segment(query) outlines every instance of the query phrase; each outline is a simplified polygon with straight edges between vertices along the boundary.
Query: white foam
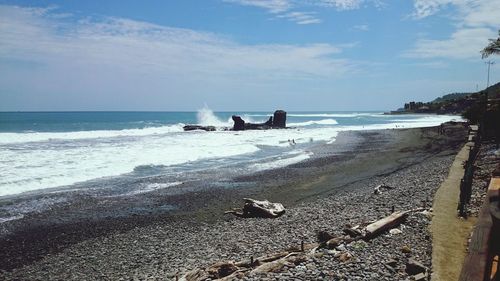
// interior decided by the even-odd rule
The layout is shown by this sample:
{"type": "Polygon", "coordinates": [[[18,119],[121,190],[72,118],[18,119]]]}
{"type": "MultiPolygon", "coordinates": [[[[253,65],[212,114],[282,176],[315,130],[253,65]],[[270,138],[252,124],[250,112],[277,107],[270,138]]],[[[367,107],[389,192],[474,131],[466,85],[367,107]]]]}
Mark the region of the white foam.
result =
{"type": "Polygon", "coordinates": [[[180,185],[183,183],[181,182],[173,182],[169,183],[153,183],[147,184],[141,188],[125,194],[123,195],[134,195],[151,192],[157,190],[171,187],[175,186],[180,185]]]}
{"type": "MultiPolygon", "coordinates": [[[[316,118],[321,117],[325,118],[334,117],[347,117],[368,116],[372,117],[385,116],[391,116],[389,115],[384,115],[383,112],[375,112],[371,113],[369,112],[364,112],[362,113],[310,113],[306,114],[296,113],[288,113],[287,116],[290,117],[302,117],[307,118],[311,117],[316,118]]],[[[269,117],[274,115],[272,114],[250,114],[247,116],[262,117],[269,117]]]]}
{"type": "Polygon", "coordinates": [[[249,168],[254,171],[260,171],[278,168],[288,166],[297,163],[301,162],[310,158],[312,154],[313,153],[308,153],[304,152],[292,157],[280,157],[277,159],[272,161],[254,164],[250,165],[249,168]]]}
{"type": "MultiPolygon", "coordinates": [[[[461,121],[459,116],[436,115],[434,116],[414,116],[406,120],[403,116],[388,124],[378,124],[363,126],[340,126],[334,119],[312,120],[302,122],[302,126],[294,125],[298,128],[283,130],[257,130],[240,132],[228,131],[202,132],[197,131],[183,132],[181,124],[155,128],[115,131],[100,131],[57,133],[17,133],[15,140],[6,141],[0,136],[0,177],[0,196],[20,193],[26,191],[65,186],[78,182],[104,177],[120,175],[134,171],[135,167],[143,165],[161,165],[166,166],[179,165],[200,160],[229,157],[252,154],[269,146],[288,148],[292,139],[299,145],[315,141],[334,142],[339,131],[352,130],[406,128],[434,126],[453,120],[461,121]],[[51,138],[78,139],[78,142],[52,142],[51,138]],[[135,136],[126,139],[122,136],[135,136]],[[309,126],[314,124],[323,126],[309,126]]],[[[306,160],[307,154],[300,154],[291,157],[287,155],[280,159],[254,167],[261,170],[306,160]]],[[[169,186],[148,186],[144,190],[152,190],[169,186]]]]}
{"type": "Polygon", "coordinates": [[[56,140],[80,140],[84,139],[107,138],[131,136],[137,136],[158,135],[176,132],[182,132],[184,124],[180,123],[179,124],[156,127],[149,127],[141,129],[110,130],[77,131],[71,132],[36,132],[14,133],[0,133],[0,144],[24,143],[31,142],[36,142],[56,140]]]}
{"type": "Polygon", "coordinates": [[[222,127],[229,126],[229,120],[225,122],[221,120],[216,116],[215,115],[211,109],[210,109],[205,105],[202,109],[198,110],[197,115],[197,120],[199,125],[206,126],[211,126],[222,127]]]}
{"type": "Polygon", "coordinates": [[[5,218],[0,217],[0,224],[3,223],[14,220],[22,219],[25,216],[23,215],[16,215],[18,216],[4,217],[5,218]]]}
{"type": "Polygon", "coordinates": [[[443,123],[452,121],[457,122],[463,122],[464,120],[460,116],[448,115],[436,115],[432,116],[420,116],[416,119],[399,119],[391,120],[394,122],[383,124],[360,125],[354,126],[342,127],[341,130],[369,130],[392,129],[422,128],[437,126],[443,123]]]}
{"type": "Polygon", "coordinates": [[[317,120],[302,122],[293,123],[289,123],[288,126],[293,127],[309,126],[314,125],[335,125],[339,123],[334,119],[324,119],[322,120],[317,120]]]}
{"type": "Polygon", "coordinates": [[[294,117],[348,117],[367,116],[374,116],[383,115],[383,113],[333,113],[319,114],[321,113],[315,114],[298,114],[290,113],[292,114],[287,114],[287,116],[294,117]]]}

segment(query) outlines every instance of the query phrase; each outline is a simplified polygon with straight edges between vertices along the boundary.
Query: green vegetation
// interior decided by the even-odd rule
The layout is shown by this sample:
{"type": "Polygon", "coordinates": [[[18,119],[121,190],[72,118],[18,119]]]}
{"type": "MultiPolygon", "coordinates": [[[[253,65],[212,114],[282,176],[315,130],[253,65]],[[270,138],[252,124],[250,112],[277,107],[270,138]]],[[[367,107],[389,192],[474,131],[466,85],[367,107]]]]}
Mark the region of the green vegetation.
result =
{"type": "Polygon", "coordinates": [[[432,101],[432,103],[440,103],[444,102],[451,101],[464,98],[467,96],[473,94],[471,93],[451,93],[435,99],[435,100],[432,101]]]}
{"type": "Polygon", "coordinates": [[[499,38],[495,39],[489,39],[490,42],[487,47],[486,47],[481,51],[482,55],[482,58],[485,58],[491,55],[492,54],[500,54],[500,29],[499,32],[499,38]]]}

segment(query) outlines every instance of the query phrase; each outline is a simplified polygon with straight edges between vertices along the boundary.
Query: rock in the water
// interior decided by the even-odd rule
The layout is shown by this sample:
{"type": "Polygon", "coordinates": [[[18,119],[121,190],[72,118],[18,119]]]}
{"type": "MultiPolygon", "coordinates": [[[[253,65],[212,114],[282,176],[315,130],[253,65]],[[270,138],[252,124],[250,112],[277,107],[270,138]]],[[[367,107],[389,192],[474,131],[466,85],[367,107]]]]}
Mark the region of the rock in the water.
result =
{"type": "Polygon", "coordinates": [[[233,114],[232,119],[234,122],[233,130],[236,131],[240,131],[245,129],[245,122],[240,116],[234,115],[233,114]]]}
{"type": "Polygon", "coordinates": [[[271,117],[273,116],[269,117],[268,121],[265,122],[264,125],[271,127],[273,126],[273,117],[271,117]]]}
{"type": "Polygon", "coordinates": [[[184,131],[200,130],[209,131],[214,131],[217,129],[213,126],[209,126],[193,125],[187,125],[183,127],[184,131]]]}
{"type": "Polygon", "coordinates": [[[406,266],[406,273],[410,275],[416,275],[420,273],[425,273],[427,269],[424,265],[419,262],[415,260],[410,258],[407,263],[406,266]]]}
{"type": "Polygon", "coordinates": [[[276,110],[274,113],[273,123],[273,127],[278,128],[286,128],[286,112],[282,110],[276,110]]]}

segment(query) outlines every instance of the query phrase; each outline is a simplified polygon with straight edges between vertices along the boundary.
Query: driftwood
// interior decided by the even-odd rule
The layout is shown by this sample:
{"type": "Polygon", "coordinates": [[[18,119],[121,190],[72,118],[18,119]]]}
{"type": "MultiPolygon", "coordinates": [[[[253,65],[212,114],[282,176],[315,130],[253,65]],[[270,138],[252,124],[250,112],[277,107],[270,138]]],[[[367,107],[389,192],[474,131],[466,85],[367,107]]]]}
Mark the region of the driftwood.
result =
{"type": "Polygon", "coordinates": [[[296,265],[305,261],[309,255],[313,254],[318,245],[317,243],[301,245],[304,251],[289,251],[279,252],[274,254],[253,259],[236,262],[229,261],[216,263],[206,268],[195,269],[187,273],[178,280],[183,281],[198,281],[210,279],[215,280],[232,280],[237,277],[241,277],[250,272],[263,273],[280,271],[285,265],[296,265]]]}
{"type": "Polygon", "coordinates": [[[374,222],[365,227],[364,231],[365,231],[364,239],[370,239],[377,236],[383,232],[398,226],[400,224],[405,220],[409,213],[413,212],[422,211],[426,208],[418,208],[406,211],[399,211],[395,212],[388,216],[384,218],[374,222]]]}
{"type": "Polygon", "coordinates": [[[258,217],[261,218],[276,218],[284,214],[285,210],[284,206],[280,203],[272,203],[267,200],[260,201],[248,198],[244,198],[245,203],[243,209],[239,210],[238,209],[224,212],[227,214],[232,214],[239,217],[246,218],[258,217]]]}
{"type": "MultiPolygon", "coordinates": [[[[232,280],[242,277],[251,272],[259,273],[276,272],[280,271],[283,267],[296,265],[302,263],[314,255],[319,248],[336,248],[343,244],[348,244],[361,238],[368,239],[373,238],[387,230],[396,227],[403,222],[410,212],[425,211],[424,207],[412,210],[395,212],[388,216],[370,224],[361,230],[359,226],[351,227],[349,226],[344,229],[344,233],[349,235],[336,237],[325,231],[318,232],[317,237],[320,243],[301,244],[300,247],[293,247],[288,250],[261,257],[254,259],[253,258],[237,262],[231,261],[216,263],[206,268],[199,268],[188,272],[178,280],[185,281],[218,280],[232,280]]],[[[267,200],[261,201],[245,198],[245,206],[256,206],[260,213],[262,209],[266,210],[265,214],[270,214],[275,215],[274,211],[281,209],[284,214],[284,209],[282,205],[278,203],[271,203],[267,200]]],[[[341,262],[347,261],[353,257],[348,251],[341,250],[338,257],[341,262]]],[[[234,211],[230,211],[225,213],[231,213],[240,216],[245,216],[245,211],[238,213],[234,211]]]]}
{"type": "Polygon", "coordinates": [[[378,194],[382,193],[382,189],[393,189],[393,187],[383,184],[379,185],[374,188],[374,194],[378,194]]]}
{"type": "Polygon", "coordinates": [[[359,230],[360,229],[347,227],[343,229],[343,233],[344,233],[352,238],[358,238],[363,236],[363,233],[359,230]]]}
{"type": "Polygon", "coordinates": [[[388,216],[373,223],[368,225],[365,229],[366,233],[365,237],[369,239],[370,239],[389,229],[393,228],[397,226],[403,222],[406,218],[408,214],[407,210],[406,212],[397,211],[399,212],[395,212],[388,216]]]}

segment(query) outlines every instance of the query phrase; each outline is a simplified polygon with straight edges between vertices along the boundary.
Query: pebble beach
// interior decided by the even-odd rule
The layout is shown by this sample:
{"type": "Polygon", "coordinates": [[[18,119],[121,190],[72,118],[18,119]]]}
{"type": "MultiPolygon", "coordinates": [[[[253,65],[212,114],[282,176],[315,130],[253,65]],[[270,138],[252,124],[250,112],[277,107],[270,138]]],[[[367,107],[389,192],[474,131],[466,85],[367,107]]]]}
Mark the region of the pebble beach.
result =
{"type": "MultiPolygon", "coordinates": [[[[341,235],[344,228],[377,220],[390,214],[392,210],[401,211],[422,208],[427,211],[412,212],[405,222],[392,231],[367,241],[360,240],[341,244],[332,249],[319,249],[298,264],[287,264],[277,272],[244,274],[238,277],[243,280],[412,280],[405,268],[409,261],[414,262],[426,269],[427,274],[431,272],[432,240],[429,230],[432,214],[431,206],[434,194],[446,176],[457,152],[463,143],[464,131],[462,125],[452,125],[444,136],[437,134],[435,128],[376,131],[369,136],[378,145],[368,144],[366,133],[356,133],[356,142],[345,141],[344,150],[329,150],[324,147],[318,149],[320,157],[276,171],[270,171],[245,179],[235,179],[235,182],[260,183],[258,188],[240,188],[220,191],[217,195],[208,196],[215,191],[201,190],[180,195],[189,202],[190,195],[205,203],[192,205],[175,213],[146,216],[131,216],[102,228],[93,235],[82,235],[87,229],[110,221],[105,220],[89,223],[62,223],[57,235],[47,230],[60,211],[53,210],[36,218],[39,222],[31,231],[39,230],[38,240],[52,241],[44,246],[43,255],[37,255],[29,245],[26,225],[30,218],[12,225],[1,238],[0,244],[5,251],[0,257],[1,263],[0,279],[9,280],[175,280],[191,270],[208,266],[221,261],[239,261],[271,254],[307,243],[317,242],[317,231],[326,231],[334,236],[341,235]],[[284,215],[276,219],[240,218],[223,214],[223,210],[236,207],[243,197],[266,199],[276,202],[280,197],[287,210],[284,215]],[[378,194],[374,194],[374,187],[381,184],[393,187],[378,194]],[[77,238],[59,235],[65,229],[70,233],[77,238]],[[16,248],[22,240],[27,244],[16,248]],[[66,241],[55,239],[62,236],[66,241]]],[[[175,196],[157,195],[172,204],[175,196]]]]}

